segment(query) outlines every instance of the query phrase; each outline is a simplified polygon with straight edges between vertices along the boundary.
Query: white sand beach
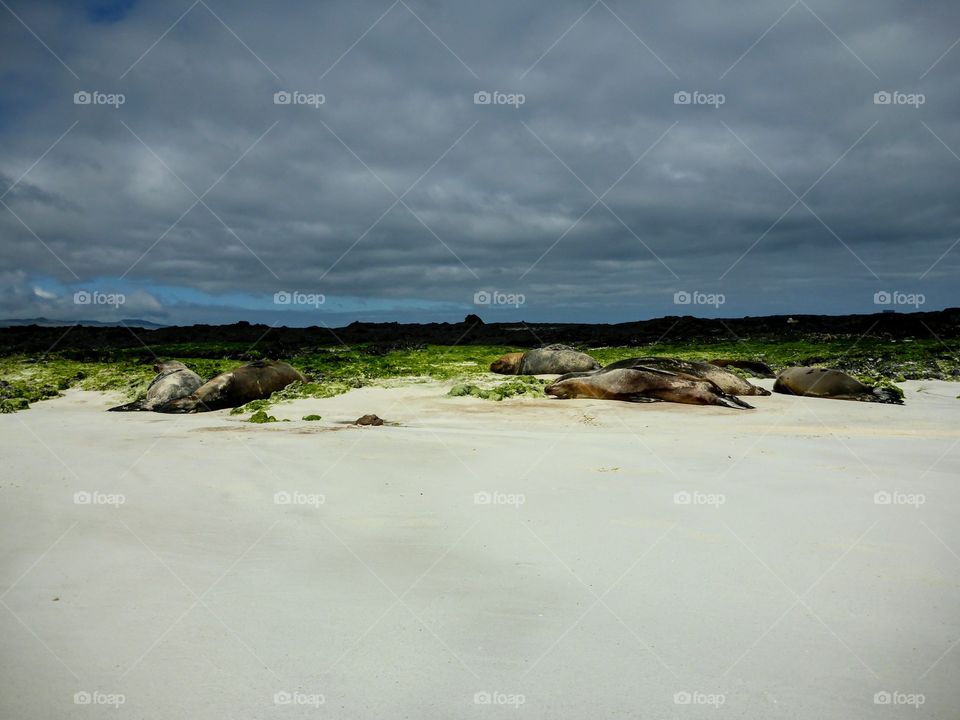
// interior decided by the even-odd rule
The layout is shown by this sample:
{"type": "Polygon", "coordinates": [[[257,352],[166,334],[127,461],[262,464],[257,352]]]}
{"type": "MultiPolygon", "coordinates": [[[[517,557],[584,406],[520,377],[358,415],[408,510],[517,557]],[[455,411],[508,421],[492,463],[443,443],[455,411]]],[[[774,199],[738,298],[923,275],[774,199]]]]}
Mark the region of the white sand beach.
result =
{"type": "Polygon", "coordinates": [[[283,422],[256,426],[226,412],[190,415],[102,412],[120,397],[78,390],[1,419],[0,631],[4,648],[0,678],[0,715],[4,718],[567,718],[955,718],[960,704],[960,422],[960,384],[911,380],[905,407],[783,396],[746,398],[756,411],[660,404],[515,399],[499,402],[445,396],[451,383],[425,382],[393,388],[363,388],[331,399],[294,401],[269,410],[283,422]],[[346,423],[373,412],[392,424],[361,428],[346,423]]]}

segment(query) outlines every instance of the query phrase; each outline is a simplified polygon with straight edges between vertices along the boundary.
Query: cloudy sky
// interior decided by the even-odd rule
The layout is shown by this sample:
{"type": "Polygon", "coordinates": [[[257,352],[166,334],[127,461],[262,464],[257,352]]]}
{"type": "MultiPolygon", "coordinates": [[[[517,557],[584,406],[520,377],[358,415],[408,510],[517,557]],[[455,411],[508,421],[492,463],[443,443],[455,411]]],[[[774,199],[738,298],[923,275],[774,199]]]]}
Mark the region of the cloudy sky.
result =
{"type": "Polygon", "coordinates": [[[839,313],[957,306],[960,224],[960,5],[950,0],[756,1],[495,0],[347,0],[304,2],[2,0],[0,4],[0,318],[141,318],[171,324],[248,320],[291,325],[344,324],[353,320],[456,321],[472,311],[489,321],[525,320],[614,322],[673,314],[732,316],[778,313],[839,313]]]}

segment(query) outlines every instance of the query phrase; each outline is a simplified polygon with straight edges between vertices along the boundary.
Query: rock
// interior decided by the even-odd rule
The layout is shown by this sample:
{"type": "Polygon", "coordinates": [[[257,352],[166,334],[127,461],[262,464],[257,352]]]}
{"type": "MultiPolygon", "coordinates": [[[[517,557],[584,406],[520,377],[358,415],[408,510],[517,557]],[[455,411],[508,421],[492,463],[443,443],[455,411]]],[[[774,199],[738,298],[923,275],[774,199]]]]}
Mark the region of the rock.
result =
{"type": "Polygon", "coordinates": [[[354,423],[355,425],[366,426],[382,426],[385,422],[375,414],[366,414],[357,419],[354,423]]]}
{"type": "Polygon", "coordinates": [[[258,424],[277,422],[277,418],[271,415],[269,415],[262,409],[253,413],[247,422],[258,424]]]}

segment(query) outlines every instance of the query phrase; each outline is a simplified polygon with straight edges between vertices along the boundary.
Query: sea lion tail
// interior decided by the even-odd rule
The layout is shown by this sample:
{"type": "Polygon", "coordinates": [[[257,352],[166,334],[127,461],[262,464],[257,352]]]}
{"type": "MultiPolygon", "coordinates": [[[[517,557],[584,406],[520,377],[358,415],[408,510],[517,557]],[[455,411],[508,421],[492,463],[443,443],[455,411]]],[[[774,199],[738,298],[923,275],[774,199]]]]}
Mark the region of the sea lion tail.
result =
{"type": "Polygon", "coordinates": [[[139,411],[143,409],[143,400],[139,400],[111,408],[106,411],[114,412],[135,411],[139,411]]]}

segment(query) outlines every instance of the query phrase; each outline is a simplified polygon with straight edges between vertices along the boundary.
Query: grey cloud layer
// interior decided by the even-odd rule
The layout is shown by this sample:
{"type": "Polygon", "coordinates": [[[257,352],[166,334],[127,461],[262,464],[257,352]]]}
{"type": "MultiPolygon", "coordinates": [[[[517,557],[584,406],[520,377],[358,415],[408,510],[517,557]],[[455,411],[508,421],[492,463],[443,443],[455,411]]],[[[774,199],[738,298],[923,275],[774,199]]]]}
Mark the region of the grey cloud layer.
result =
{"type": "MultiPolygon", "coordinates": [[[[287,287],[344,295],[468,304],[475,289],[487,287],[526,293],[529,316],[617,319],[663,313],[677,287],[726,292],[731,313],[865,309],[872,291],[889,286],[925,292],[934,304],[949,305],[960,261],[953,252],[924,274],[960,235],[956,184],[960,149],[956,79],[960,48],[935,61],[960,36],[960,13],[951,3],[782,3],[597,3],[576,2],[508,3],[408,2],[404,3],[198,4],[126,73],[190,5],[141,4],[113,25],[95,25],[68,4],[13,3],[11,7],[80,78],[79,82],[8,13],[0,19],[0,40],[4,45],[0,171],[6,189],[75,121],[78,125],[2,199],[24,222],[0,206],[0,261],[7,271],[68,281],[123,276],[149,284],[178,285],[212,293],[244,292],[266,295],[287,287]],[[874,105],[874,92],[885,89],[926,94],[921,108],[874,105]],[[121,108],[73,105],[78,89],[125,93],[121,108]],[[273,93],[282,89],[325,94],[321,107],[274,105],[273,93]],[[674,104],[675,91],[723,92],[726,102],[719,108],[674,104]],[[524,93],[520,108],[473,104],[478,89],[524,93]],[[746,250],[828,169],[812,190],[741,261],[746,250]],[[204,201],[171,225],[226,172],[204,201]],[[626,172],[602,203],[588,208],[626,172]],[[388,208],[426,172],[400,204],[388,208]],[[62,266],[23,223],[63,260],[62,266]]],[[[3,314],[37,315],[35,294],[3,295],[3,314]]]]}

